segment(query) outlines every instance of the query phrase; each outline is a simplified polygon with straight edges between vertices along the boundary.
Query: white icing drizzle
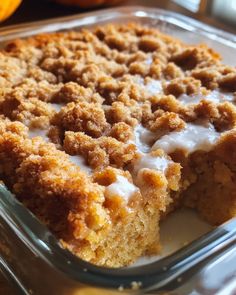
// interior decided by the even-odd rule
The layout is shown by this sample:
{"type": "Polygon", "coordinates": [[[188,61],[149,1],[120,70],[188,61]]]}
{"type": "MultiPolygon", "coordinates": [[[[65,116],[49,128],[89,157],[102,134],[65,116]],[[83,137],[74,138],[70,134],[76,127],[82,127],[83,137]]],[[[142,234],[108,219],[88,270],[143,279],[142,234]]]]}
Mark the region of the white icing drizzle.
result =
{"type": "Polygon", "coordinates": [[[56,110],[54,111],[58,112],[62,109],[61,108],[65,106],[65,103],[51,103],[51,106],[56,110]]]}
{"type": "Polygon", "coordinates": [[[106,187],[106,196],[111,198],[115,196],[117,196],[121,197],[127,202],[128,202],[130,197],[136,192],[139,190],[135,185],[128,181],[128,179],[123,176],[119,175],[117,175],[116,180],[115,182],[106,187]]]}
{"type": "Polygon", "coordinates": [[[162,92],[162,85],[160,81],[158,80],[152,80],[154,79],[150,80],[146,85],[144,85],[146,89],[150,95],[154,95],[158,94],[162,92]]]}
{"type": "Polygon", "coordinates": [[[133,82],[142,86],[144,85],[144,78],[139,75],[134,75],[136,76],[132,76],[130,77],[133,82]]]}
{"type": "Polygon", "coordinates": [[[140,124],[138,124],[134,129],[134,133],[135,139],[134,143],[139,151],[142,152],[149,152],[151,147],[151,145],[156,138],[156,134],[147,129],[140,124]]]}
{"type": "Polygon", "coordinates": [[[189,105],[187,104],[196,104],[200,102],[203,98],[204,97],[200,94],[198,94],[192,95],[183,94],[179,96],[178,99],[181,103],[189,105]]]}
{"type": "Polygon", "coordinates": [[[49,137],[48,139],[47,134],[48,130],[36,128],[32,129],[34,128],[30,129],[29,130],[28,132],[29,138],[40,137],[44,139],[45,141],[49,141],[49,137]]]}
{"type": "Polygon", "coordinates": [[[134,176],[136,176],[142,171],[145,169],[157,170],[158,171],[165,172],[166,169],[171,161],[164,157],[152,156],[149,152],[153,143],[157,137],[157,133],[152,132],[144,127],[140,124],[139,124],[135,127],[134,131],[135,139],[133,143],[134,143],[138,151],[139,151],[140,157],[141,158],[137,159],[133,166],[133,172],[134,176]]]}
{"type": "Polygon", "coordinates": [[[69,158],[71,162],[80,167],[81,170],[89,174],[93,173],[92,172],[92,170],[87,164],[86,166],[85,161],[83,157],[78,155],[74,155],[74,156],[69,155],[69,158]]]}
{"type": "Polygon", "coordinates": [[[224,102],[224,101],[233,102],[231,103],[235,102],[235,97],[233,93],[228,92],[224,92],[217,90],[213,90],[211,93],[206,96],[206,99],[217,103],[224,102]]]}
{"type": "Polygon", "coordinates": [[[153,61],[152,55],[149,55],[145,61],[145,62],[147,65],[151,65],[153,61]]]}
{"type": "Polygon", "coordinates": [[[149,154],[142,154],[141,156],[136,162],[133,170],[135,174],[137,174],[145,169],[157,170],[158,171],[165,172],[166,169],[171,161],[168,159],[164,157],[156,157],[149,154]]]}
{"type": "Polygon", "coordinates": [[[200,101],[204,99],[208,101],[211,101],[215,103],[225,102],[226,101],[230,102],[235,103],[235,97],[233,93],[228,92],[224,92],[217,90],[213,90],[213,91],[205,96],[203,94],[199,93],[200,94],[191,95],[183,94],[178,97],[178,100],[184,104],[196,104],[200,102],[200,101]]]}
{"type": "Polygon", "coordinates": [[[162,84],[160,80],[150,79],[146,80],[142,77],[138,75],[136,75],[131,78],[133,82],[137,84],[143,88],[143,89],[147,91],[150,96],[155,95],[161,93],[162,93],[163,89],[162,84]]]}
{"type": "Polygon", "coordinates": [[[199,125],[190,123],[186,125],[186,128],[180,131],[175,131],[163,136],[158,140],[155,143],[152,148],[153,151],[159,148],[163,149],[167,154],[171,153],[178,149],[185,150],[188,154],[198,150],[209,151],[216,142],[220,135],[214,128],[210,123],[209,126],[199,125]]]}

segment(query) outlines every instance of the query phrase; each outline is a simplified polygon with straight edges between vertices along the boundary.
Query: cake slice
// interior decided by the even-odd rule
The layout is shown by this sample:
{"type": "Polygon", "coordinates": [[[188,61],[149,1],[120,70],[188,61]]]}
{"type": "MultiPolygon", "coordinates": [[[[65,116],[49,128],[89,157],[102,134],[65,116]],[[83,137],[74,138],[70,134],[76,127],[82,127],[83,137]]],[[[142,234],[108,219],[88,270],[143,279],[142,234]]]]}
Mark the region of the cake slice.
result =
{"type": "MultiPolygon", "coordinates": [[[[129,264],[145,253],[156,254],[159,248],[159,225],[160,211],[164,210],[168,202],[169,182],[170,177],[156,167],[156,171],[150,170],[143,174],[147,181],[145,185],[149,190],[146,194],[141,192],[139,187],[135,185],[129,172],[109,166],[90,175],[72,162],[66,153],[57,149],[54,144],[45,142],[42,138],[36,137],[32,139],[28,139],[27,128],[21,122],[12,122],[2,119],[0,123],[1,132],[0,143],[1,176],[7,186],[18,198],[26,206],[57,235],[63,246],[84,259],[97,264],[115,267],[129,264]],[[154,193],[150,198],[151,186],[154,193]]],[[[179,172],[179,165],[172,163],[168,172],[175,168],[179,172]]],[[[174,178],[179,179],[179,173],[174,178]]],[[[165,159],[167,165],[169,160],[165,159]]]]}

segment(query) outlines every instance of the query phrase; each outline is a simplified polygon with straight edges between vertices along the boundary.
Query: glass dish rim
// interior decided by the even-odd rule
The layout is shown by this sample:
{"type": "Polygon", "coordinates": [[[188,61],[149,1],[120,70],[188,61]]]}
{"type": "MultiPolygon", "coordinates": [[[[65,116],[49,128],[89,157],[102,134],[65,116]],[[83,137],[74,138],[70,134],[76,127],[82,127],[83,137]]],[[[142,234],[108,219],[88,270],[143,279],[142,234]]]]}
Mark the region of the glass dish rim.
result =
{"type": "MultiPolygon", "coordinates": [[[[153,262],[148,265],[114,269],[101,267],[96,266],[82,260],[60,246],[59,242],[49,231],[46,227],[8,191],[2,186],[0,186],[0,203],[2,207],[0,210],[0,214],[5,213],[4,219],[18,233],[19,237],[34,249],[40,257],[76,281],[99,287],[116,288],[123,286],[128,289],[132,282],[138,281],[142,282],[142,287],[147,288],[155,284],[163,279],[177,277],[185,270],[189,268],[199,261],[215,253],[235,240],[236,228],[236,220],[235,218],[218,227],[174,253],[156,262],[153,262]]],[[[174,12],[170,12],[162,9],[154,8],[148,8],[140,6],[130,6],[107,9],[76,15],[30,23],[27,23],[0,28],[0,43],[20,37],[21,38],[44,32],[52,32],[56,31],[56,27],[60,26],[60,30],[77,28],[83,25],[94,25],[98,22],[109,20],[131,13],[138,18],[147,17],[168,21],[172,23],[177,21],[178,25],[189,31],[198,32],[206,36],[222,41],[236,48],[236,36],[174,12]]]]}
{"type": "MultiPolygon", "coordinates": [[[[20,38],[45,32],[51,32],[55,31],[55,26],[60,24],[62,30],[78,26],[77,22],[83,19],[85,24],[94,24],[94,20],[98,21],[104,21],[118,17],[126,13],[131,13],[137,17],[155,17],[158,12],[159,14],[159,20],[168,20],[169,23],[177,24],[188,31],[193,31],[212,39],[226,42],[227,44],[231,43],[230,45],[236,48],[236,37],[233,33],[227,32],[223,30],[204,23],[187,16],[171,11],[159,8],[139,6],[121,6],[119,7],[109,8],[83,13],[75,14],[68,16],[58,17],[42,20],[11,25],[0,27],[0,43],[15,38],[20,37],[20,38]]],[[[81,26],[83,23],[80,23],[81,26]]]]}

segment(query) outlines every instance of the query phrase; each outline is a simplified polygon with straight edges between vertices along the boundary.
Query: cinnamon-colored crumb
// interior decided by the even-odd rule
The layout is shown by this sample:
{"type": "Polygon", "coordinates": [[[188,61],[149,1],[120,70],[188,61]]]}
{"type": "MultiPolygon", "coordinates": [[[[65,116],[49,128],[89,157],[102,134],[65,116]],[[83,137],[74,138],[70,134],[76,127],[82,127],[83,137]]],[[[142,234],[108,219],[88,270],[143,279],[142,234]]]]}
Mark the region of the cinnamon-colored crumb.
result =
{"type": "Polygon", "coordinates": [[[179,78],[171,80],[169,84],[167,86],[166,84],[165,93],[167,94],[171,94],[175,96],[176,97],[180,96],[182,94],[186,94],[188,95],[195,94],[199,93],[201,85],[201,82],[198,80],[196,80],[191,77],[188,77],[183,79],[179,78]]]}
{"type": "Polygon", "coordinates": [[[101,168],[110,165],[120,168],[122,168],[130,162],[133,158],[135,156],[136,150],[135,146],[132,144],[124,143],[113,138],[108,136],[103,136],[96,139],[90,137],[81,132],[66,132],[63,147],[65,151],[69,154],[80,154],[84,156],[87,160],[90,166],[94,168],[101,168]]]}
{"type": "Polygon", "coordinates": [[[63,107],[62,109],[56,116],[55,121],[56,125],[59,125],[62,130],[78,131],[83,132],[94,137],[100,137],[108,130],[110,126],[107,122],[105,117],[105,113],[100,104],[89,103],[85,102],[78,102],[76,103],[72,102],[63,107]]]}

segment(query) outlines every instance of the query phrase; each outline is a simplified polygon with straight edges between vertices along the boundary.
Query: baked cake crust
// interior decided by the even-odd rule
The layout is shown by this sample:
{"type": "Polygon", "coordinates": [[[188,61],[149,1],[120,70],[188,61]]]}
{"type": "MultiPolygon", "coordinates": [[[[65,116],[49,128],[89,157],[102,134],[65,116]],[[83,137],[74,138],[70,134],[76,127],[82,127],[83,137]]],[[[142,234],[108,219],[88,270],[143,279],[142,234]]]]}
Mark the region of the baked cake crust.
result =
{"type": "Polygon", "coordinates": [[[194,207],[210,224],[217,225],[236,216],[236,68],[222,64],[220,55],[205,45],[188,45],[155,29],[134,23],[118,25],[108,24],[94,29],[39,35],[23,40],[9,42],[0,54],[0,176],[5,184],[60,240],[62,245],[80,257],[95,264],[113,267],[128,265],[144,254],[156,254],[160,250],[159,233],[159,221],[178,206],[194,207]]]}

